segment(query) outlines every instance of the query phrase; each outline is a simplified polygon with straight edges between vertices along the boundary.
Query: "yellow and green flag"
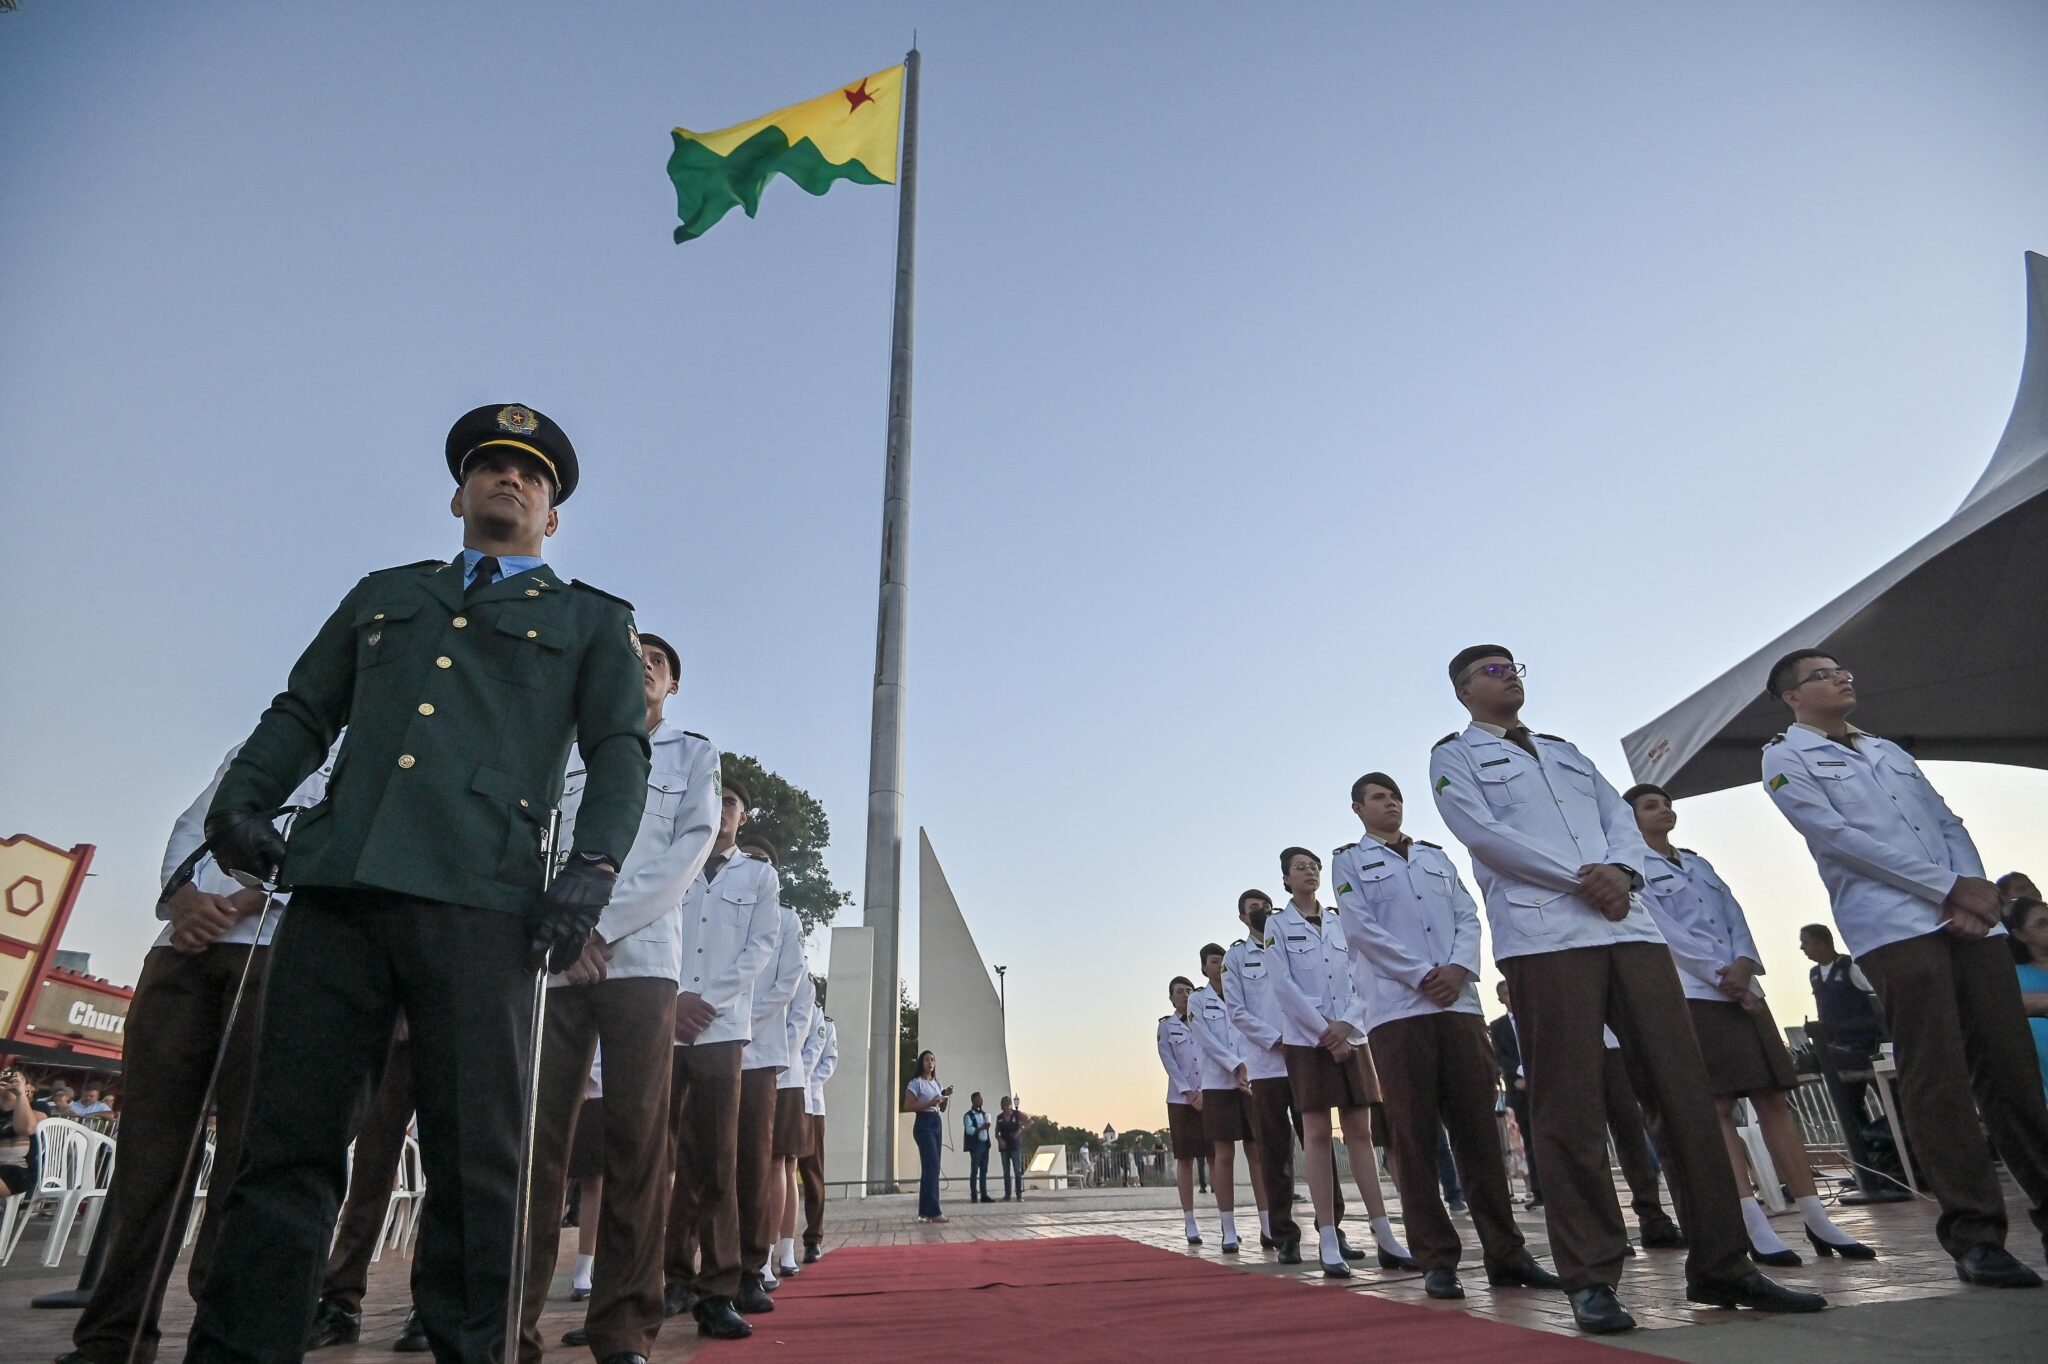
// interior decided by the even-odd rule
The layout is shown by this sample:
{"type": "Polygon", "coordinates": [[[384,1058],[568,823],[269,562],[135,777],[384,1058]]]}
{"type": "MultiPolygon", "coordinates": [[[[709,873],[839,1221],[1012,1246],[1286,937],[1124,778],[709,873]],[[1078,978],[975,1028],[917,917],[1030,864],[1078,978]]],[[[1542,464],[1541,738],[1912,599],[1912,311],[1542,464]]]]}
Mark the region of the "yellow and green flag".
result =
{"type": "Polygon", "coordinates": [[[895,183],[904,68],[899,65],[866,77],[852,85],[739,125],[706,134],[675,127],[668,173],[676,189],[681,225],[673,231],[676,244],[701,236],[736,205],[755,217],[763,189],[779,173],[812,195],[822,195],[838,180],[864,184],[895,183]]]}

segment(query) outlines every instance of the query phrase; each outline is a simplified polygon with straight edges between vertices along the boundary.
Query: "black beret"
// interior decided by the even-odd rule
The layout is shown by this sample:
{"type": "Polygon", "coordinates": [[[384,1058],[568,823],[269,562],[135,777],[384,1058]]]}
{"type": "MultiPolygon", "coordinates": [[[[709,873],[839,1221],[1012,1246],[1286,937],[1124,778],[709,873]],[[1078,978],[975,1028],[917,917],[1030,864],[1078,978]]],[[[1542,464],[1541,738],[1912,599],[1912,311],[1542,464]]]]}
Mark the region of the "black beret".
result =
{"type": "Polygon", "coordinates": [[[1624,803],[1633,808],[1639,798],[1652,794],[1661,796],[1668,802],[1672,802],[1669,793],[1662,787],[1653,783],[1638,783],[1623,794],[1624,803]]]}
{"type": "Polygon", "coordinates": [[[732,791],[739,799],[743,810],[751,811],[753,804],[751,793],[737,774],[730,772],[721,772],[722,789],[732,791]]]}
{"type": "Polygon", "coordinates": [[[578,462],[573,446],[561,428],[543,413],[521,404],[485,404],[466,413],[449,430],[445,453],[450,473],[460,484],[468,457],[488,447],[507,447],[521,450],[541,460],[552,473],[555,485],[554,506],[566,502],[578,483],[578,462]]]}
{"type": "Polygon", "coordinates": [[[1458,683],[1461,675],[1471,664],[1482,658],[1499,657],[1514,661],[1511,651],[1504,646],[1493,644],[1481,644],[1467,647],[1456,654],[1449,664],[1449,675],[1454,685],[1458,683]]]}
{"type": "Polygon", "coordinates": [[[639,637],[644,647],[659,648],[668,657],[672,677],[680,678],[680,659],[677,650],[663,638],[645,631],[639,631],[639,637]]]}

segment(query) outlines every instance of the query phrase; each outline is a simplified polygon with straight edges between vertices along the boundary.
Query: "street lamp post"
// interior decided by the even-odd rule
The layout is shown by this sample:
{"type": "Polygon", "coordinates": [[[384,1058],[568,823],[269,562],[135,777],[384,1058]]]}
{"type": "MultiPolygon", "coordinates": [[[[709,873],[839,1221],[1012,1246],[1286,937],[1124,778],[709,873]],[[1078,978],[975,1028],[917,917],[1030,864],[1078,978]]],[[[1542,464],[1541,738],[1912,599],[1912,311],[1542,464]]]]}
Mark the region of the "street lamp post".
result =
{"type": "Polygon", "coordinates": [[[999,1010],[1003,1013],[1006,1024],[1006,975],[1007,967],[1003,965],[997,965],[993,968],[998,977],[999,983],[999,1010]]]}

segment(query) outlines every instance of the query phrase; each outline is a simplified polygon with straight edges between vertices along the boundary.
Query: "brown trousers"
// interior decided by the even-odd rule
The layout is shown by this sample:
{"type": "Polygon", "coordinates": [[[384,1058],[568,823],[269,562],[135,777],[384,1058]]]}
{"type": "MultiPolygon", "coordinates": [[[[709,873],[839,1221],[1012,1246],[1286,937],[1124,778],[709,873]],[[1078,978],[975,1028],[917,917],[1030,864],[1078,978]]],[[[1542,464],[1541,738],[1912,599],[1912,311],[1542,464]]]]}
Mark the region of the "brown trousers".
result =
{"type": "Polygon", "coordinates": [[[181,1236],[191,1204],[192,1181],[180,1179],[191,1136],[203,1117],[199,1107],[244,964],[249,963],[249,981],[216,1088],[215,1153],[202,1227],[189,1268],[188,1287],[196,1298],[213,1257],[221,1212],[236,1175],[248,1109],[262,992],[270,949],[218,944],[189,957],[165,945],[149,951],[127,1016],[122,1115],[116,1142],[115,1174],[102,1215],[109,1219],[106,1259],[91,1300],[73,1330],[74,1345],[95,1364],[122,1364],[138,1326],[142,1335],[139,1364],[153,1360],[158,1349],[161,1300],[145,1301],[148,1281],[165,1234],[181,1236]]]}
{"type": "Polygon", "coordinates": [[[698,1296],[732,1298],[739,1290],[741,1240],[736,1175],[743,1041],[673,1046],[670,1136],[674,1178],[667,1230],[665,1273],[670,1282],[689,1285],[698,1296]]]}
{"type": "Polygon", "coordinates": [[[813,1114],[805,1118],[810,1130],[810,1153],[798,1159],[798,1171],[802,1189],[805,1224],[802,1239],[807,1248],[817,1246],[822,1242],[825,1208],[824,1163],[824,1114],[813,1114]]]}
{"type": "Polygon", "coordinates": [[[1877,948],[1856,958],[1876,990],[1896,1047],[1901,1099],[1911,1144],[1941,1209],[1935,1229],[1943,1248],[1956,1257],[1975,1244],[2003,1245],[2007,1228],[2003,1194],[1977,1121],[1979,1113],[2000,1159],[2030,1199],[2033,1224],[2048,1237],[2048,1107],[2009,949],[2004,938],[1967,940],[1940,931],[1877,948]]]}
{"type": "Polygon", "coordinates": [[[772,1149],[778,1067],[759,1067],[741,1072],[736,1178],[740,1220],[741,1266],[745,1272],[758,1272],[776,1241],[767,1192],[775,1173],[772,1149]]]}
{"type": "Polygon", "coordinates": [[[1634,1093],[1620,1049],[1604,1048],[1602,1082],[1608,1128],[1640,1228],[1646,1231],[1666,1230],[1672,1222],[1661,1203],[1657,1162],[1651,1156],[1645,1114],[1634,1093]]]}
{"type": "Polygon", "coordinates": [[[1284,1076],[1251,1080],[1252,1092],[1249,1104],[1256,1155],[1264,1175],[1272,1237],[1278,1242],[1300,1241],[1302,1233],[1292,1214],[1292,1197],[1295,1185],[1292,1159],[1296,1140],[1291,1122],[1292,1094],[1291,1081],[1284,1076]]]}
{"type": "Polygon", "coordinates": [[[1370,1040],[1385,1101],[1395,1178],[1412,1255],[1424,1269],[1455,1269],[1461,1254],[1460,1238],[1443,1205],[1438,1185],[1436,1153],[1439,1120],[1446,1130],[1489,1271],[1503,1271],[1530,1258],[1513,1216],[1513,1203],[1493,1111],[1496,1070],[1484,1021],[1476,1014],[1437,1012],[1384,1022],[1372,1030],[1370,1040]]]}
{"type": "Polygon", "coordinates": [[[1618,1283],[1628,1241],[1608,1164],[1602,1025],[1611,1026],[1622,1042],[1622,1057],[1636,1097],[1667,1134],[1671,1193],[1690,1241],[1685,1273],[1693,1285],[1717,1284],[1740,1278],[1751,1269],[1735,1183],[1676,969],[1665,944],[1629,942],[1513,957],[1500,963],[1511,987],[1531,1105],[1533,1136],[1544,1185],[1546,1221],[1557,1270],[1566,1291],[1618,1283]]]}
{"type": "Polygon", "coordinates": [[[539,1068],[539,1096],[532,1166],[532,1210],[520,1351],[524,1364],[537,1364],[545,1347],[538,1325],[556,1265],[566,1193],[569,1153],[595,1051],[602,1045],[605,1098],[601,1111],[604,1185],[586,1324],[594,1357],[650,1353],[663,1317],[663,1217],[669,1174],[667,1137],[676,991],[675,981],[657,976],[550,988],[539,1068]]]}
{"type": "Polygon", "coordinates": [[[367,1273],[387,1211],[407,1129],[415,1109],[410,1043],[402,1037],[395,1037],[374,1096],[358,1128],[347,1196],[342,1208],[321,1291],[322,1300],[335,1301],[351,1311],[358,1311],[366,1290],[367,1273]]]}

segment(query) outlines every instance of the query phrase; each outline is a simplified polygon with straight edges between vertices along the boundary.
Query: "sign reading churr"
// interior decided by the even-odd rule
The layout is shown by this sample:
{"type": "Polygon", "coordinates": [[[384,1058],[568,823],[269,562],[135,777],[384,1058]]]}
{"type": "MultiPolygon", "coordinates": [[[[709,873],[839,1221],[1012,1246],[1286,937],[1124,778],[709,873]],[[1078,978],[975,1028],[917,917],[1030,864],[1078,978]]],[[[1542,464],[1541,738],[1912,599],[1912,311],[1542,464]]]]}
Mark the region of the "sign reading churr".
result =
{"type": "Polygon", "coordinates": [[[103,1058],[119,1058],[131,991],[55,965],[56,951],[96,850],[86,843],[65,850],[25,834],[0,839],[0,1054],[10,1042],[60,1048],[103,1058]]]}

